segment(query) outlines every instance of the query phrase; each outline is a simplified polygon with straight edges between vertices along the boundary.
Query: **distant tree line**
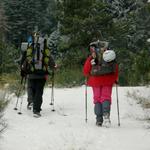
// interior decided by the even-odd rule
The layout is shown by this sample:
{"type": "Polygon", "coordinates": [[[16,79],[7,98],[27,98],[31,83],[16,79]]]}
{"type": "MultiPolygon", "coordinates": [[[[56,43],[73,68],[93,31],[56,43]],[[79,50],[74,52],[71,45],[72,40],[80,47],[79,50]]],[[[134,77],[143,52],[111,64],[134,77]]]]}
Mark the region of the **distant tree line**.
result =
{"type": "Polygon", "coordinates": [[[71,69],[72,67],[77,68],[82,68],[84,61],[89,53],[88,48],[89,43],[94,39],[107,40],[109,43],[109,47],[115,50],[117,54],[117,60],[119,64],[120,72],[120,85],[134,85],[149,84],[150,74],[150,42],[148,42],[150,37],[150,4],[145,0],[138,1],[136,0],[128,0],[124,1],[120,0],[82,0],[78,1],[72,0],[37,0],[39,1],[31,0],[1,0],[0,5],[0,54],[1,52],[0,59],[1,64],[0,68],[1,72],[10,72],[14,69],[11,55],[18,57],[19,53],[19,47],[22,41],[26,41],[29,34],[34,31],[39,31],[44,34],[47,34],[48,38],[49,44],[57,59],[61,65],[62,69],[66,68],[71,69]],[[5,53],[8,48],[7,54],[5,57],[5,53]],[[5,66],[6,62],[8,66],[5,66]]]}

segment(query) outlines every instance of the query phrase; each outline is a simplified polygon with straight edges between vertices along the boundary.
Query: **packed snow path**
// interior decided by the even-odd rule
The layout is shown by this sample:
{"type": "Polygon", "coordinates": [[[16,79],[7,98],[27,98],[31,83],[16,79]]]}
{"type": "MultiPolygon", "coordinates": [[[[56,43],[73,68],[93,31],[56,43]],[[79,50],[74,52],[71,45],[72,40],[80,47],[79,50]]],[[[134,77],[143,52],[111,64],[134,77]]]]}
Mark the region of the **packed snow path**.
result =
{"type": "Polygon", "coordinates": [[[119,96],[120,116],[121,126],[118,128],[117,108],[116,99],[116,87],[113,88],[113,100],[111,112],[111,128],[99,127],[95,126],[95,116],[93,112],[92,93],[91,88],[88,88],[88,120],[86,124],[85,119],[85,87],[83,86],[78,88],[64,89],[54,89],[54,99],[55,103],[54,107],[56,111],[54,112],[51,111],[53,106],[49,105],[51,100],[51,88],[46,88],[44,92],[42,110],[42,117],[38,118],[34,118],[32,112],[26,109],[27,101],[26,103],[27,96],[24,94],[23,99],[22,115],[18,115],[16,111],[12,109],[15,107],[16,98],[13,98],[5,112],[5,118],[8,124],[8,128],[3,134],[0,140],[0,150],[150,150],[150,129],[146,129],[144,126],[145,121],[141,121],[137,120],[135,116],[142,113],[141,108],[135,109],[135,105],[129,105],[127,100],[126,93],[130,88],[123,87],[118,87],[119,96]]]}

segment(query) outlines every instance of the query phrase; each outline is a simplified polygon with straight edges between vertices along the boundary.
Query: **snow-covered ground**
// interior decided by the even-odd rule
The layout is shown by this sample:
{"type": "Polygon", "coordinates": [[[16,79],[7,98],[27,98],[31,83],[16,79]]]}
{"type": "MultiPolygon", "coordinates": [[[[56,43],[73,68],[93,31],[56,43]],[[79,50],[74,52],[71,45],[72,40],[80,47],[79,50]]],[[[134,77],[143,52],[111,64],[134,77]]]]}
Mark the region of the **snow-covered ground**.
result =
{"type": "Polygon", "coordinates": [[[51,88],[46,88],[44,92],[44,101],[42,107],[42,118],[34,118],[31,111],[26,109],[27,101],[26,103],[27,96],[24,94],[23,99],[22,115],[18,115],[16,111],[12,109],[15,107],[16,98],[13,98],[5,112],[5,117],[8,124],[8,128],[3,134],[0,140],[0,150],[150,150],[150,126],[144,119],[146,114],[144,110],[140,106],[136,104],[136,101],[131,98],[127,97],[127,91],[137,90],[141,92],[140,94],[147,95],[150,93],[149,88],[137,87],[119,87],[118,90],[119,96],[120,116],[121,126],[118,128],[117,108],[116,99],[116,87],[113,88],[113,100],[111,112],[111,128],[99,127],[95,126],[95,116],[93,110],[92,96],[92,92],[90,86],[88,89],[88,120],[86,124],[85,119],[85,88],[83,85],[82,87],[66,89],[54,89],[55,101],[54,109],[57,111],[53,112],[51,111],[53,106],[49,105],[51,98],[51,88]]]}

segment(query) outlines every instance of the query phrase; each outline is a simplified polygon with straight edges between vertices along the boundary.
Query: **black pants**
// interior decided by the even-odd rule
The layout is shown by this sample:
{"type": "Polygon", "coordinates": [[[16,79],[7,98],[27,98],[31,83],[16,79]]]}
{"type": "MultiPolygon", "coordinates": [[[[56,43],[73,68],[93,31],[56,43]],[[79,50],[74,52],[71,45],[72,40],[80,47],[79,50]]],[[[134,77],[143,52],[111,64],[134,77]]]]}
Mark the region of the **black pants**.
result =
{"type": "Polygon", "coordinates": [[[28,103],[33,103],[33,96],[32,83],[31,81],[33,80],[29,79],[27,81],[27,99],[28,103]]]}
{"type": "Polygon", "coordinates": [[[46,80],[44,79],[29,79],[30,81],[30,86],[32,90],[31,94],[32,92],[33,104],[33,112],[40,112],[41,111],[41,107],[43,99],[43,97],[42,99],[44,87],[46,80]]]}

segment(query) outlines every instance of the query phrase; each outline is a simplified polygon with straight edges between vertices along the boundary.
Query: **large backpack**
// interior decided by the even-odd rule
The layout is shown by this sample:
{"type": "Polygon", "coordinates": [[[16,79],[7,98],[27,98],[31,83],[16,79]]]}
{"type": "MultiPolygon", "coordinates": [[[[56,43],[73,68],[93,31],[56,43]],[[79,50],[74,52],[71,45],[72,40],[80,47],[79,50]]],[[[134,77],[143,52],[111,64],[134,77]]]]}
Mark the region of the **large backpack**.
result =
{"type": "Polygon", "coordinates": [[[25,53],[24,60],[23,59],[21,69],[27,74],[33,74],[31,73],[40,74],[48,74],[48,68],[50,56],[50,51],[47,47],[47,43],[46,39],[42,38],[43,37],[38,37],[36,40],[36,41],[28,43],[27,49],[25,53]]]}
{"type": "Polygon", "coordinates": [[[102,61],[104,62],[100,64],[102,65],[96,65],[92,66],[91,73],[91,75],[96,76],[102,75],[111,74],[115,73],[116,69],[116,61],[114,60],[115,61],[108,62],[102,61]]]}
{"type": "MultiPolygon", "coordinates": [[[[94,41],[91,45],[90,43],[90,51],[93,52],[93,50],[96,54],[96,58],[94,59],[95,63],[95,65],[92,65],[91,74],[91,75],[96,76],[108,74],[111,74],[115,72],[116,68],[116,59],[115,61],[116,56],[115,54],[115,57],[111,57],[111,61],[106,61],[109,60],[110,60],[110,56],[114,56],[114,55],[110,55],[113,53],[108,53],[109,49],[108,51],[107,50],[102,54],[100,48],[99,44],[100,46],[101,42],[100,44],[101,41],[97,41],[99,42],[98,44],[95,42],[94,41]],[[108,52],[106,53],[106,51],[108,52]],[[97,50],[98,49],[100,50],[97,50]]],[[[105,48],[108,47],[108,43],[105,43],[107,44],[101,46],[101,48],[105,48]]],[[[103,41],[102,45],[104,43],[103,41]]],[[[112,51],[114,52],[113,54],[116,52],[112,51]]],[[[111,50],[110,52],[112,52],[111,50]]]]}

